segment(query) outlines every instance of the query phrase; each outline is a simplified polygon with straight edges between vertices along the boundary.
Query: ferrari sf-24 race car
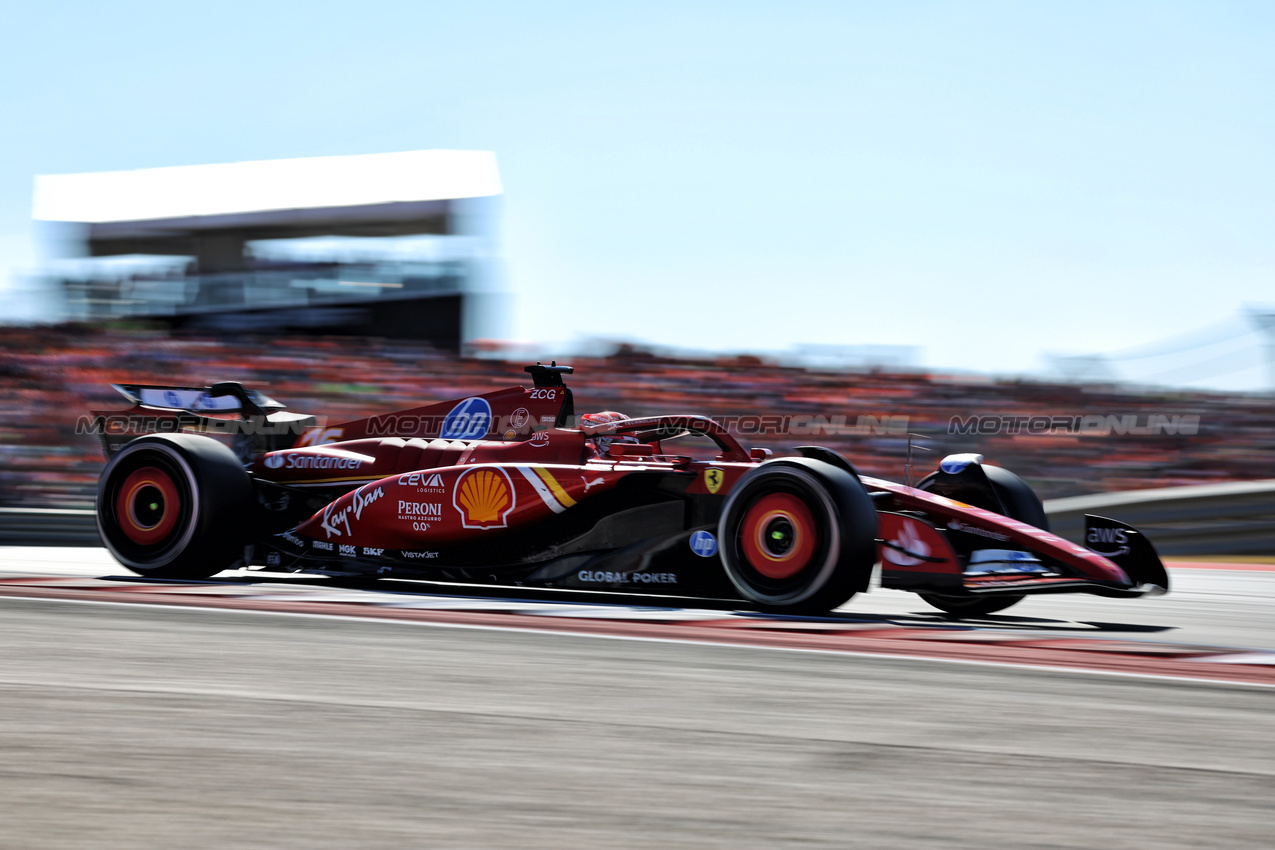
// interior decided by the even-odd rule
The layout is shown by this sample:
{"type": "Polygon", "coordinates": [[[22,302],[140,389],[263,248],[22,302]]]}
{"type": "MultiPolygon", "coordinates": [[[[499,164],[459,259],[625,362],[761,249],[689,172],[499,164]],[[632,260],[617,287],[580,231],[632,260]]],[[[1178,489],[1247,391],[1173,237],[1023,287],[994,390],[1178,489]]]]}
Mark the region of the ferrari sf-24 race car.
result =
{"type": "Polygon", "coordinates": [[[146,577],[197,580],[239,567],[339,576],[398,577],[450,584],[592,590],[728,600],[768,612],[814,614],[832,611],[866,588],[879,562],[881,586],[915,592],[928,603],[955,616],[977,616],[1004,609],[1030,594],[1073,592],[1128,598],[1167,591],[1168,575],[1149,541],[1134,528],[1104,517],[1087,517],[1085,547],[1051,535],[1041,502],[1021,478],[972,454],[951,455],[914,487],[860,475],[849,460],[826,447],[802,446],[793,457],[774,457],[769,449],[746,449],[723,427],[707,417],[683,414],[630,418],[611,412],[575,417],[573,396],[563,379],[570,366],[527,366],[534,383],[327,427],[233,381],[202,388],[115,385],[134,405],[127,411],[94,413],[109,461],[98,484],[97,515],[101,539],[121,564],[146,577]],[[707,446],[699,459],[678,446],[707,446]]]}

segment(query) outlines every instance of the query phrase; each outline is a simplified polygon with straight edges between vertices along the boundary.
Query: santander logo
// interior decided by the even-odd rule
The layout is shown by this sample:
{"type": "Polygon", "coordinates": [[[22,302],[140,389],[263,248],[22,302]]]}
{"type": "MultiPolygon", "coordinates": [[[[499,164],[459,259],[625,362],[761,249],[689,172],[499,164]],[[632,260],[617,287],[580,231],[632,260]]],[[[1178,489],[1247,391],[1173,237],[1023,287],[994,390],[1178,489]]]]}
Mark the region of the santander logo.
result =
{"type": "Polygon", "coordinates": [[[929,556],[931,551],[930,547],[922,538],[914,520],[903,520],[898,536],[888,542],[899,548],[883,547],[884,551],[883,555],[884,559],[895,565],[910,567],[923,563],[923,559],[929,556]],[[898,551],[903,549],[908,551],[898,551]]]}

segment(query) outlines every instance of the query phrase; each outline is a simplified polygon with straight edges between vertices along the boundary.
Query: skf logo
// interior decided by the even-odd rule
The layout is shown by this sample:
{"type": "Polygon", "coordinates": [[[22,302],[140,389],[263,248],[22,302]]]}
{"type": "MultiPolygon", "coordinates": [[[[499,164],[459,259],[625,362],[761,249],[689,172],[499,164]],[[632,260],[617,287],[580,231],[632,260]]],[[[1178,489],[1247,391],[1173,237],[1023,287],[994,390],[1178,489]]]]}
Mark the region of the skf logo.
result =
{"type": "Polygon", "coordinates": [[[716,494],[720,489],[724,481],[724,471],[718,468],[709,468],[704,471],[704,482],[706,487],[710,494],[716,494]]]}
{"type": "Polygon", "coordinates": [[[479,529],[502,528],[507,527],[507,517],[516,505],[512,483],[507,473],[498,468],[475,468],[465,472],[457,479],[453,492],[453,505],[461,515],[462,527],[479,529]]]}

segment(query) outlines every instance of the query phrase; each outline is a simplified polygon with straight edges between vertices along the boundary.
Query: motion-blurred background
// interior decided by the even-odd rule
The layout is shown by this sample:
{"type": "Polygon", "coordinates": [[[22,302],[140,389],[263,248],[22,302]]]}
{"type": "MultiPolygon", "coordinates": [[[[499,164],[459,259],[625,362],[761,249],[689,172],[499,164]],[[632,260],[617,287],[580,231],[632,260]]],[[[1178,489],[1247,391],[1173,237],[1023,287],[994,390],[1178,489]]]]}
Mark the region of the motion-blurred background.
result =
{"type": "Polygon", "coordinates": [[[529,359],[571,361],[580,409],[822,417],[854,425],[814,435],[741,433],[749,445],[831,444],[873,475],[902,478],[908,431],[938,453],[975,450],[1025,476],[1043,497],[1275,477],[1275,312],[1270,283],[1275,263],[1272,7],[1259,3],[1072,5],[1001,3],[532,5],[237,3],[186,11],[163,4],[4,4],[0,41],[0,351],[0,505],[89,508],[102,459],[95,438],[75,431],[81,413],[115,404],[110,381],[197,384],[234,379],[331,422],[516,383],[529,359]],[[1106,422],[1098,428],[968,427],[1032,416],[1106,422]]]}

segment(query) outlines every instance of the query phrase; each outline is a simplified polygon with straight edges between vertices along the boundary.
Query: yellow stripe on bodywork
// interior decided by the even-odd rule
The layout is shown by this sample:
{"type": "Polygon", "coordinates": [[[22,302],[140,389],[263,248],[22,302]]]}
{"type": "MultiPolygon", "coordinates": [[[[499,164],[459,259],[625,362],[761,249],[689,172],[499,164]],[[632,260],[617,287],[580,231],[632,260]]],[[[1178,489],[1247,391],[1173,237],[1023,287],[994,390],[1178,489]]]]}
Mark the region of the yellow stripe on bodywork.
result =
{"type": "Polygon", "coordinates": [[[541,467],[537,466],[532,468],[539,477],[548,487],[558,501],[565,507],[570,507],[575,506],[576,502],[555,479],[548,470],[541,467]]]}

